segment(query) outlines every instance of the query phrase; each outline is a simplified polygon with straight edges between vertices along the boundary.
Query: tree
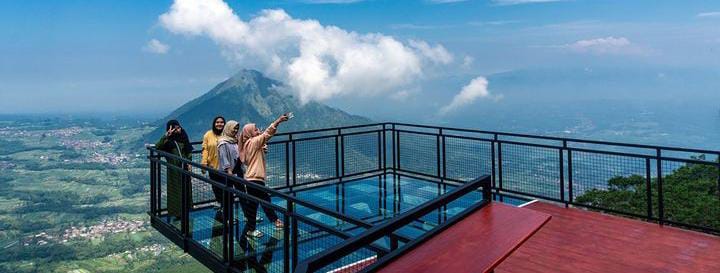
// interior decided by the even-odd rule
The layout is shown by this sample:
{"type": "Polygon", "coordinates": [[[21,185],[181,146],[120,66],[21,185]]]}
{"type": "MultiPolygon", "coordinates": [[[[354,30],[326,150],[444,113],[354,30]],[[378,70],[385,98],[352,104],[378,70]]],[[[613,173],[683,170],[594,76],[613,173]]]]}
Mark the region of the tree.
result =
{"type": "MultiPolygon", "coordinates": [[[[670,174],[663,176],[663,187],[665,219],[676,222],[714,229],[720,231],[720,187],[718,180],[719,171],[718,167],[707,164],[688,164],[675,170],[670,174]]],[[[647,215],[647,197],[645,177],[634,175],[626,177],[615,177],[607,181],[608,188],[604,190],[596,189],[588,191],[577,197],[576,202],[597,207],[642,215],[647,215]]],[[[658,178],[651,178],[651,191],[653,211],[653,216],[658,217],[658,178]]]]}

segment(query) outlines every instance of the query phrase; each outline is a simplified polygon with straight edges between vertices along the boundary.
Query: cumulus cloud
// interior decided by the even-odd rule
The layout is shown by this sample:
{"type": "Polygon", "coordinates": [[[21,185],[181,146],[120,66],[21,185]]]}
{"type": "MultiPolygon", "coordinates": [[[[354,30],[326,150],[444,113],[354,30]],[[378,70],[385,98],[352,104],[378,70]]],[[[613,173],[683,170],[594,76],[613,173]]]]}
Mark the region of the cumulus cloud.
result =
{"type": "Polygon", "coordinates": [[[143,47],[143,51],[152,53],[161,54],[165,54],[169,51],[170,47],[169,45],[163,43],[156,39],[152,39],[143,47]]]}
{"type": "Polygon", "coordinates": [[[628,39],[624,37],[614,37],[610,36],[610,37],[591,39],[577,41],[573,43],[560,46],[562,48],[580,53],[605,54],[640,54],[644,53],[644,50],[638,46],[634,44],[628,39]]]}
{"type": "Polygon", "coordinates": [[[696,17],[701,18],[718,17],[720,17],[720,12],[716,11],[712,12],[708,12],[698,13],[696,16],[696,17]]]}
{"type": "Polygon", "coordinates": [[[378,33],[361,34],[336,27],[322,25],[317,20],[295,19],[282,10],[264,10],[250,20],[242,20],[223,0],[176,0],[167,12],[159,17],[160,25],[172,33],[190,36],[206,36],[216,43],[228,59],[243,66],[256,66],[265,72],[286,82],[292,91],[296,92],[302,103],[312,100],[322,101],[334,96],[350,94],[373,95],[405,89],[422,77],[425,69],[429,66],[447,65],[454,57],[441,45],[431,45],[423,41],[402,42],[392,37],[378,33]]]}
{"type": "Polygon", "coordinates": [[[493,3],[499,5],[517,5],[524,4],[541,3],[556,2],[560,2],[569,1],[567,0],[492,0],[493,3]]]}
{"type": "Polygon", "coordinates": [[[453,100],[447,105],[442,107],[439,112],[442,115],[446,114],[453,111],[457,110],[457,109],[472,103],[479,98],[491,98],[495,100],[499,100],[503,97],[500,95],[493,95],[489,92],[488,87],[488,80],[484,77],[477,77],[470,81],[470,83],[463,87],[459,93],[453,97],[453,100]]]}

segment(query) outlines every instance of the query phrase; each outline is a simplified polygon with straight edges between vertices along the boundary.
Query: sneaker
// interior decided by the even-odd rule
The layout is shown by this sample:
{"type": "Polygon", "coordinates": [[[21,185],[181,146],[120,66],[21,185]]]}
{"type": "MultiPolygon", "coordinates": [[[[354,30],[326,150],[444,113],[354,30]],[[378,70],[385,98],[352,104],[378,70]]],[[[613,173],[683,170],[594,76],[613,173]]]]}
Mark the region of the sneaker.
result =
{"type": "Polygon", "coordinates": [[[246,234],[246,236],[255,238],[259,238],[263,236],[264,234],[260,231],[256,229],[257,230],[249,231],[246,234]]]}
{"type": "Polygon", "coordinates": [[[279,219],[274,222],[274,225],[277,230],[278,229],[282,229],[284,227],[284,223],[280,220],[279,219]]]}

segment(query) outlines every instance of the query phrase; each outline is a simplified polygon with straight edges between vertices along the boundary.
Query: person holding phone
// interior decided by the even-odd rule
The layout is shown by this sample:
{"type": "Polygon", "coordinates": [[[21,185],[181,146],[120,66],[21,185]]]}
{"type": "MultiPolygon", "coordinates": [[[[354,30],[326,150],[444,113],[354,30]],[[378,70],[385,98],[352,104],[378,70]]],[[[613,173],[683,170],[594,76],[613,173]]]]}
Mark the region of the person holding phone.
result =
{"type": "MultiPolygon", "coordinates": [[[[222,134],[226,122],[225,118],[221,116],[218,116],[213,119],[211,130],[208,130],[203,137],[202,148],[202,154],[201,165],[214,169],[218,169],[219,165],[218,148],[218,141],[222,134]]],[[[221,202],[223,193],[222,189],[212,185],[212,190],[217,202],[221,202]]],[[[222,177],[212,172],[209,173],[209,178],[215,181],[224,181],[222,177]]],[[[205,171],[203,168],[202,172],[204,175],[205,171]]]]}
{"type": "MultiPolygon", "coordinates": [[[[286,113],[277,118],[265,131],[260,131],[254,123],[246,124],[243,128],[240,137],[240,144],[239,157],[242,163],[246,168],[244,177],[248,182],[260,185],[265,187],[266,171],[266,159],[267,143],[276,132],[279,125],[290,118],[291,113],[286,113]]],[[[256,222],[254,217],[257,213],[258,202],[250,201],[251,205],[249,209],[250,215],[245,215],[248,220],[248,230],[247,235],[254,237],[262,237],[264,234],[256,229],[256,222]]],[[[265,206],[261,206],[267,216],[274,224],[276,228],[282,228],[284,224],[278,217],[273,209],[265,206]]],[[[265,192],[257,189],[248,187],[248,194],[271,203],[270,195],[265,192]]]]}
{"type": "MultiPolygon", "coordinates": [[[[171,165],[191,171],[190,165],[183,164],[182,159],[186,159],[191,162],[191,155],[193,148],[186,133],[177,120],[169,120],[166,125],[166,132],[155,145],[158,150],[166,152],[175,156],[175,157],[166,156],[166,161],[171,165]]],[[[186,175],[179,169],[167,166],[167,198],[168,214],[179,219],[182,215],[182,185],[185,183],[190,183],[190,177],[186,175]]],[[[192,186],[190,189],[186,196],[192,205],[191,195],[192,186]]]]}

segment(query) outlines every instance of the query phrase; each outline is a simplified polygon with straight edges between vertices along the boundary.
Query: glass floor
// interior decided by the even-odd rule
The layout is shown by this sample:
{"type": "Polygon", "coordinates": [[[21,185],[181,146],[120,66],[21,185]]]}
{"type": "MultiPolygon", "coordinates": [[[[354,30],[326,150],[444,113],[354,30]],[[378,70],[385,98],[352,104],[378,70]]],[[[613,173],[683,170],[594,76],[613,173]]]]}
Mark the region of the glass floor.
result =
{"type": "MultiPolygon", "coordinates": [[[[379,224],[453,189],[452,185],[392,174],[386,174],[350,181],[287,192],[302,200],[374,225],[379,224]]],[[[257,227],[265,236],[249,239],[245,236],[237,236],[245,233],[245,219],[239,204],[235,204],[235,259],[237,267],[245,272],[284,272],[284,230],[275,228],[262,209],[258,208],[257,219],[257,227]]],[[[222,257],[222,235],[221,214],[214,206],[192,211],[190,215],[190,228],[192,238],[216,255],[222,257]]],[[[394,233],[411,239],[416,238],[463,210],[482,199],[482,193],[477,191],[466,195],[400,229],[394,233]]],[[[298,260],[302,260],[343,241],[343,239],[307,223],[298,221],[298,242],[297,246],[298,260]]],[[[353,235],[362,233],[365,229],[343,221],[318,211],[298,205],[295,210],[300,214],[333,228],[353,235]]],[[[506,196],[494,196],[494,200],[516,205],[531,201],[506,196]]],[[[273,203],[285,207],[285,201],[279,198],[273,198],[273,203]]],[[[378,241],[376,245],[389,248],[389,241],[378,241]]],[[[171,221],[164,219],[179,229],[180,221],[171,221]]],[[[283,213],[278,213],[279,218],[283,220],[283,213]]],[[[372,255],[368,250],[368,257],[372,255]]]]}

